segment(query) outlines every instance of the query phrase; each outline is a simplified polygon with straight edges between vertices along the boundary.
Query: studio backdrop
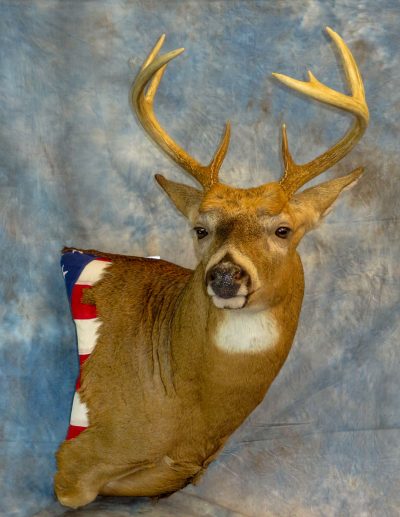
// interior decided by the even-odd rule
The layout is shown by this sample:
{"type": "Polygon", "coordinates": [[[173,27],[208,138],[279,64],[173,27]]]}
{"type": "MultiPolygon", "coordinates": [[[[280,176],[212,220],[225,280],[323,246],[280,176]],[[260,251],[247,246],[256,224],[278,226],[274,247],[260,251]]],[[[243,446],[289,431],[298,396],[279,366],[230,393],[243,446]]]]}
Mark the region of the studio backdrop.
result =
{"type": "Polygon", "coordinates": [[[78,367],[75,335],[59,263],[60,249],[66,245],[140,256],[155,255],[187,267],[195,267],[191,229],[153,180],[157,171],[176,181],[195,184],[157,149],[134,120],[128,101],[129,87],[143,59],[161,34],[166,33],[165,51],[185,46],[185,53],[170,64],[157,94],[156,109],[159,120],[180,145],[204,164],[209,161],[227,119],[232,123],[231,146],[219,176],[222,181],[241,188],[276,180],[281,176],[280,126],[285,121],[294,159],[303,164],[329,147],[348,129],[352,118],[292,93],[270,76],[277,71],[302,80],[310,68],[319,80],[342,92],[347,89],[333,45],[323,28],[328,25],[342,36],[358,61],[364,81],[372,120],[365,136],[352,153],[321,179],[342,175],[363,164],[367,170],[355,188],[343,195],[334,210],[317,230],[305,237],[299,249],[305,266],[306,291],[298,332],[289,358],[261,405],[231,438],[218,459],[211,465],[198,486],[191,486],[157,503],[144,499],[102,499],[70,515],[250,516],[259,517],[397,516],[400,508],[400,474],[399,223],[400,47],[399,43],[400,3],[395,0],[293,0],[195,0],[66,0],[0,1],[0,250],[0,514],[9,517],[62,515],[66,510],[54,501],[52,482],[55,469],[54,454],[66,434],[78,367]]]}

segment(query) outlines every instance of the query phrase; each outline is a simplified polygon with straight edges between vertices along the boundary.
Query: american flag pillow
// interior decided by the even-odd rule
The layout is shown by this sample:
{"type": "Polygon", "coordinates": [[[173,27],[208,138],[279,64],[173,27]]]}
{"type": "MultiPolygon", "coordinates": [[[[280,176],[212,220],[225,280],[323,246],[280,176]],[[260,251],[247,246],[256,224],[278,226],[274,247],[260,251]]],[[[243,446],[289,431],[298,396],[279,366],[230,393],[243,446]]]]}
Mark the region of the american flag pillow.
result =
{"type": "Polygon", "coordinates": [[[108,259],[74,250],[63,253],[61,260],[61,267],[64,278],[72,315],[76,328],[78,350],[80,369],[73,400],[69,427],[66,438],[68,440],[76,437],[89,426],[88,414],[86,404],[81,401],[79,393],[82,366],[95,348],[97,340],[97,334],[100,324],[97,314],[96,306],[82,303],[83,289],[90,289],[93,284],[100,280],[107,268],[112,262],[108,259]]]}

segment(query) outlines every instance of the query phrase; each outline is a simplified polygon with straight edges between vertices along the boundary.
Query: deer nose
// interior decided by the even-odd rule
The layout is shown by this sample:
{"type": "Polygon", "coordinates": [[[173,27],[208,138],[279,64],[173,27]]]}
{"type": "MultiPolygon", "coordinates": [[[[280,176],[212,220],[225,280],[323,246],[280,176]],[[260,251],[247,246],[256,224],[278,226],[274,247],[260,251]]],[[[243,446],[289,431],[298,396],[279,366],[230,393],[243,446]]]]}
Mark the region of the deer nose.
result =
{"type": "Polygon", "coordinates": [[[247,285],[249,280],[249,276],[245,270],[239,266],[229,261],[222,261],[213,267],[207,272],[206,279],[207,286],[211,288],[214,294],[221,298],[228,299],[237,295],[239,290],[242,285],[247,285]]]}

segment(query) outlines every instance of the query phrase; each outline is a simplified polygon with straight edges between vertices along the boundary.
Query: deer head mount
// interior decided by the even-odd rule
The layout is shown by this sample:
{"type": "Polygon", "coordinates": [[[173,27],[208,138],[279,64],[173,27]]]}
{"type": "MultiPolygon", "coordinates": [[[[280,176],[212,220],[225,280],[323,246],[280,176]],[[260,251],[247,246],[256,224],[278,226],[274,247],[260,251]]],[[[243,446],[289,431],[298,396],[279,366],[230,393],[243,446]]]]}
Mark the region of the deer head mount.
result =
{"type": "Polygon", "coordinates": [[[74,439],[63,443],[57,454],[58,470],[54,484],[58,498],[66,506],[77,507],[92,501],[98,495],[155,496],[172,492],[197,479],[222,448],[226,440],[260,402],[285,361],[296,331],[303,295],[303,271],[296,247],[303,235],[323,217],[343,190],[355,183],[363,171],[360,167],[347,175],[298,192],[303,185],[335,164],[351,150],[364,132],[368,122],[368,113],[361,76],[349,49],[335,32],[327,28],[341,55],[351,92],[349,96],[332,90],[321,83],[309,72],[309,82],[301,82],[279,74],[273,74],[288,86],[323,103],[332,105],[355,116],[354,126],[330,149],[305,165],[296,164],[291,156],[284,126],[282,134],[284,173],[279,181],[247,189],[240,189],[219,183],[218,174],[229,145],[230,126],[228,122],[220,144],[209,165],[204,166],[186,153],[161,127],[153,111],[153,101],[167,64],[181,53],[183,48],[158,56],[165,37],[160,39],[143,65],[131,88],[131,104],[142,126],[161,149],[203,186],[201,190],[156,176],[157,180],[176,206],[192,222],[201,259],[194,272],[164,261],[121,256],[89,250],[80,250],[112,261],[106,266],[102,261],[90,273],[93,284],[83,303],[94,303],[101,325],[86,336],[85,348],[94,351],[84,364],[78,396],[88,409],[88,427],[74,439]]]}
{"type": "Polygon", "coordinates": [[[165,36],[161,37],[143,64],[132,86],[130,94],[131,105],[140,123],[153,141],[174,161],[202,185],[203,191],[168,180],[160,175],[156,175],[157,181],[170,197],[177,208],[191,221],[199,241],[199,250],[206,268],[206,279],[208,291],[216,306],[222,308],[240,308],[251,302],[256,306],[260,306],[263,282],[257,269],[266,269],[267,264],[261,260],[267,249],[280,257],[291,254],[306,231],[312,228],[327,213],[341,191],[355,183],[364,170],[359,167],[348,175],[322,184],[301,193],[296,193],[302,186],[331,167],[348,154],[362,136],[368,124],[369,115],[361,76],[353,56],[341,37],[330,28],[325,28],[337,47],[341,56],[351,95],[340,93],[324,85],[310,72],[308,82],[299,81],[275,72],[274,77],[293,89],[318,101],[336,107],[355,116],[354,124],[334,146],[308,163],[299,165],[294,161],[289,150],[285,125],[282,126],[282,151],[284,172],[280,180],[249,189],[238,189],[222,184],[219,180],[219,172],[228,149],[230,136],[230,122],[226,123],[222,139],[209,165],[202,165],[178,145],[160,125],[154,113],[153,102],[159,85],[168,63],[183,52],[183,48],[159,55],[165,36]],[[252,240],[253,260],[248,260],[248,245],[244,254],[239,250],[252,240]],[[235,235],[240,245],[234,245],[235,235]]]}

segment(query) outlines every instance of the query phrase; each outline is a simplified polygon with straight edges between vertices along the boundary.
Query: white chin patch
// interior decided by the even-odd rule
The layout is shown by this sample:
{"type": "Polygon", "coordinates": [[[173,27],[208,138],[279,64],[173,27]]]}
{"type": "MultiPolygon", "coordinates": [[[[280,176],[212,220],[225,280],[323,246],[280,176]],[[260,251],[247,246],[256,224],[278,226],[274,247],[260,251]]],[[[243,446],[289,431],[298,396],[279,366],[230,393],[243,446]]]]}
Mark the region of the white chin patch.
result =
{"type": "Polygon", "coordinates": [[[214,304],[217,308],[224,309],[239,309],[243,307],[245,305],[246,301],[246,297],[242,295],[238,295],[231,298],[226,299],[213,295],[212,300],[214,304]]]}

